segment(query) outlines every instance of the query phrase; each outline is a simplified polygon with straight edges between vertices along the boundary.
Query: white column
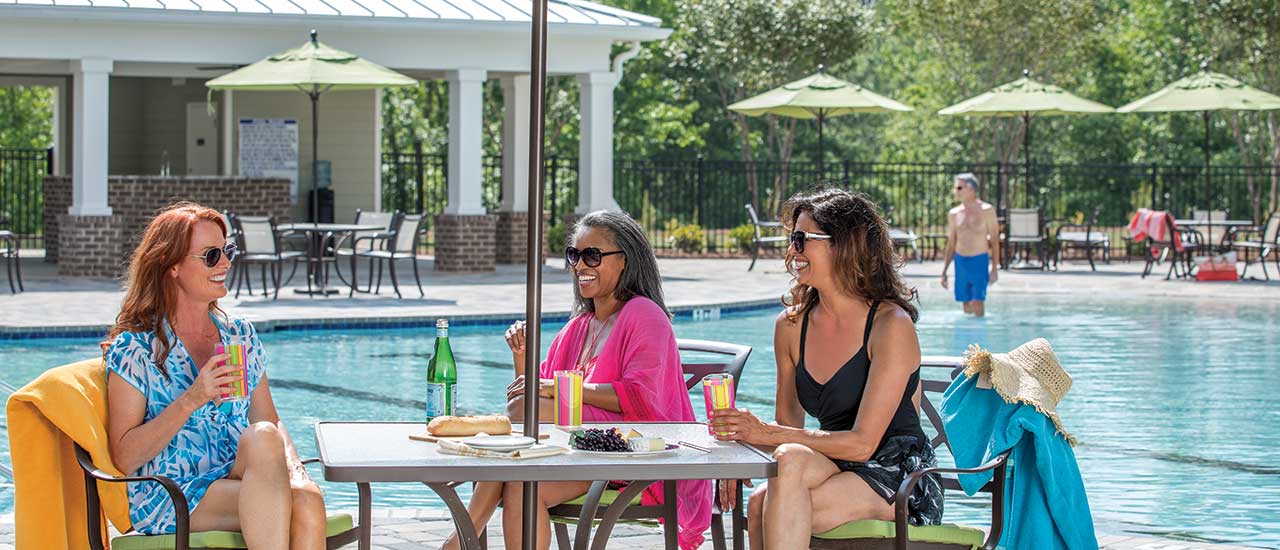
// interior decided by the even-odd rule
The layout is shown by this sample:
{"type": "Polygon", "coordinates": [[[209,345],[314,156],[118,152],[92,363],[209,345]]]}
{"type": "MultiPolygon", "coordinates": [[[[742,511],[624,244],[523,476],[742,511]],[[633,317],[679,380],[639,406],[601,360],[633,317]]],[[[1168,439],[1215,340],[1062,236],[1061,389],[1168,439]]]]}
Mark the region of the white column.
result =
{"type": "Polygon", "coordinates": [[[234,113],[234,99],[232,90],[221,90],[221,114],[223,139],[222,158],[222,176],[235,176],[234,169],[234,160],[238,145],[236,141],[235,131],[238,123],[234,113]]]}
{"type": "Polygon", "coordinates": [[[530,76],[526,74],[505,77],[501,80],[504,104],[504,115],[502,145],[503,162],[502,167],[502,195],[501,210],[505,212],[528,212],[529,148],[530,96],[530,76]]]}
{"type": "Polygon", "coordinates": [[[482,133],[483,87],[486,77],[486,71],[479,69],[462,69],[448,72],[449,103],[448,186],[448,204],[444,213],[455,215],[482,215],[486,212],[482,203],[482,133]]]}
{"type": "Polygon", "coordinates": [[[580,91],[579,203],[576,212],[580,214],[602,209],[620,209],[613,197],[613,95],[619,76],[611,72],[593,72],[577,75],[580,91]]]}
{"type": "Polygon", "coordinates": [[[383,89],[374,89],[373,110],[374,115],[373,124],[373,155],[374,161],[373,180],[373,203],[369,209],[371,211],[382,211],[382,136],[383,120],[382,111],[383,89]]]}
{"type": "Polygon", "coordinates": [[[69,208],[69,214],[77,216],[107,216],[112,212],[108,204],[109,95],[109,76],[113,69],[113,60],[100,58],[86,58],[73,62],[73,149],[72,173],[73,189],[72,204],[69,208]]]}

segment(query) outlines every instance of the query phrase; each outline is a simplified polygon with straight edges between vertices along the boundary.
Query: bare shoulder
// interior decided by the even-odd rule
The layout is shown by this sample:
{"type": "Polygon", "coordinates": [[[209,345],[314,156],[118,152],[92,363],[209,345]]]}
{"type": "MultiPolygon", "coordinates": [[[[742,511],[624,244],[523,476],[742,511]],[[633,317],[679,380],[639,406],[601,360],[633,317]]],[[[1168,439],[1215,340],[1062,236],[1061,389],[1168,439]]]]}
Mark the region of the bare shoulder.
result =
{"type": "Polygon", "coordinates": [[[883,302],[877,311],[868,347],[869,353],[874,356],[878,349],[882,355],[887,353],[896,357],[901,357],[905,354],[915,355],[918,360],[919,353],[919,343],[915,325],[909,313],[898,305],[890,302],[883,302]]]}
{"type": "Polygon", "coordinates": [[[952,216],[957,215],[962,212],[964,208],[963,204],[951,208],[948,213],[948,214],[952,216]]]}
{"type": "Polygon", "coordinates": [[[775,354],[778,359],[793,356],[794,347],[798,344],[800,328],[799,315],[800,317],[801,306],[794,306],[783,309],[776,317],[774,338],[775,354]]]}
{"type": "Polygon", "coordinates": [[[995,213],[995,209],[993,205],[984,201],[979,201],[981,208],[984,213],[988,213],[993,214],[995,213]]]}

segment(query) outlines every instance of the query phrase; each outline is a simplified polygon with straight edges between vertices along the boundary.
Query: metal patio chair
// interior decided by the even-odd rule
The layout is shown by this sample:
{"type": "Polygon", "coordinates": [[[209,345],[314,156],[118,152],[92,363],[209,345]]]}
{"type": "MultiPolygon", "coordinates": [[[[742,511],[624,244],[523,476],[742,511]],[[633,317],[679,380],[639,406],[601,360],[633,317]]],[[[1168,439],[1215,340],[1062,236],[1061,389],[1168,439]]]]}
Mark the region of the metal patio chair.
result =
{"type": "MultiPolygon", "coordinates": [[[[750,346],[703,340],[677,339],[679,351],[715,355],[717,359],[723,357],[723,361],[697,362],[682,362],[682,369],[686,379],[686,389],[691,390],[699,384],[702,378],[710,374],[727,373],[735,377],[734,392],[736,394],[745,364],[752,351],[750,346]]],[[[664,504],[656,506],[640,506],[640,497],[636,497],[620,517],[625,520],[653,520],[663,518],[666,550],[678,550],[677,534],[676,487],[674,482],[664,483],[664,504]]],[[[550,509],[559,550],[568,550],[572,547],[567,525],[577,523],[584,503],[590,498],[598,498],[600,503],[612,503],[620,494],[619,490],[605,489],[597,495],[588,494],[550,509]]],[[[733,550],[745,550],[743,535],[745,531],[745,520],[742,503],[742,483],[738,481],[738,504],[731,512],[733,550]]],[[[713,511],[711,529],[714,550],[726,550],[726,540],[722,516],[724,512],[718,509],[718,494],[714,498],[717,506],[713,511]]],[[[605,508],[599,508],[597,518],[605,512],[605,508]]],[[[585,532],[575,536],[587,536],[585,532]]]]}
{"type": "Polygon", "coordinates": [[[20,265],[20,240],[12,231],[6,230],[0,230],[0,257],[5,263],[6,271],[11,292],[14,294],[21,291],[25,291],[22,281],[20,265]],[[17,285],[15,290],[15,281],[16,279],[17,285]]]}
{"type": "Polygon", "coordinates": [[[1194,229],[1177,227],[1171,214],[1166,213],[1165,222],[1167,239],[1159,240],[1152,235],[1148,235],[1147,240],[1146,261],[1141,277],[1144,278],[1150,274],[1155,264],[1162,261],[1169,260],[1170,268],[1166,276],[1166,281],[1176,274],[1179,278],[1191,276],[1194,265],[1193,255],[1199,250],[1203,248],[1204,238],[1202,234],[1194,229]],[[1183,268],[1179,274],[1179,267],[1183,268]],[[1181,242],[1181,246],[1176,245],[1181,242]]]}
{"type": "Polygon", "coordinates": [[[1088,217],[1084,226],[1072,224],[1063,224],[1058,226],[1055,232],[1055,239],[1053,268],[1056,272],[1064,250],[1084,250],[1092,272],[1096,270],[1093,255],[1095,250],[1101,251],[1103,261],[1110,262],[1110,243],[1108,235],[1104,232],[1093,230],[1098,226],[1097,221],[1102,209],[1101,204],[1093,210],[1092,214],[1088,217]]]}
{"type": "MultiPolygon", "coordinates": [[[[1228,235],[1227,240],[1233,248],[1244,253],[1245,266],[1241,274],[1241,279],[1245,276],[1250,264],[1249,257],[1251,252],[1256,252],[1264,273],[1264,278],[1269,281],[1269,276],[1266,265],[1266,259],[1280,248],[1280,211],[1271,211],[1264,226],[1238,230],[1232,229],[1228,235]]],[[[1275,259],[1278,273],[1280,273],[1280,252],[1275,259]]]]}
{"type": "MultiPolygon", "coordinates": [[[[375,294],[380,288],[383,261],[388,265],[393,286],[398,298],[402,298],[398,283],[396,262],[400,260],[411,260],[415,279],[421,297],[425,297],[421,283],[418,265],[417,252],[421,237],[427,233],[426,215],[420,214],[409,215],[399,212],[394,216],[390,225],[392,229],[386,236],[384,248],[375,250],[356,251],[351,264],[353,281],[358,280],[356,269],[355,257],[367,258],[376,263],[378,272],[375,294]]],[[[354,283],[348,296],[353,296],[356,289],[354,283]]]]}
{"type": "Polygon", "coordinates": [[[1006,269],[1010,268],[1009,261],[1015,257],[1018,249],[1034,250],[1039,263],[1038,269],[1044,270],[1048,268],[1046,226],[1041,210],[1036,208],[1009,208],[1008,213],[1008,223],[1005,233],[1003,258],[1006,269]]]}
{"type": "Polygon", "coordinates": [[[780,243],[784,248],[788,245],[789,237],[785,235],[768,235],[774,231],[785,229],[781,221],[761,221],[752,204],[747,203],[745,206],[754,230],[752,245],[752,260],[747,271],[753,270],[762,248],[766,246],[774,246],[780,243]]]}
{"type": "Polygon", "coordinates": [[[335,263],[335,271],[342,282],[359,292],[370,293],[373,289],[373,274],[374,260],[369,259],[370,275],[366,289],[360,290],[354,276],[350,282],[344,277],[341,266],[345,257],[348,261],[353,274],[358,253],[383,249],[391,231],[395,212],[363,211],[357,208],[352,225],[379,225],[384,229],[373,231],[359,231],[345,234],[334,245],[333,252],[338,259],[335,263]]]}
{"type": "Polygon", "coordinates": [[[307,260],[304,252],[286,250],[283,244],[284,233],[279,230],[273,217],[265,216],[243,216],[232,214],[230,218],[237,235],[237,245],[240,252],[232,266],[237,299],[242,285],[247,285],[249,293],[252,296],[251,267],[257,264],[261,269],[261,278],[264,298],[268,292],[267,273],[269,267],[274,291],[273,299],[277,298],[280,287],[288,284],[296,273],[298,262],[307,260]],[[286,263],[292,264],[292,268],[287,278],[283,277],[283,268],[286,263]]]}
{"type": "MultiPolygon", "coordinates": [[[[821,550],[968,550],[975,548],[990,550],[995,548],[1002,535],[1006,505],[1004,496],[1008,451],[975,469],[933,468],[920,470],[909,475],[897,490],[894,521],[864,520],[849,522],[829,531],[813,535],[810,540],[810,549],[821,550]],[[951,474],[942,477],[943,490],[962,491],[956,474],[977,473],[994,470],[994,478],[979,491],[991,495],[991,526],[989,535],[978,529],[952,524],[933,526],[908,526],[907,497],[922,477],[930,473],[951,474]]],[[[929,397],[930,393],[941,394],[949,388],[950,382],[924,379],[922,366],[920,401],[921,408],[936,433],[930,442],[935,450],[945,445],[950,449],[941,416],[929,397]]],[[[950,377],[955,378],[963,369],[953,368],[950,377]]]]}
{"type": "MultiPolygon", "coordinates": [[[[104,550],[105,546],[102,535],[100,504],[97,481],[116,483],[125,482],[143,482],[158,483],[164,488],[174,505],[176,518],[176,533],[171,535],[147,535],[128,533],[111,538],[110,545],[115,550],[166,550],[247,549],[241,533],[226,531],[191,532],[189,521],[189,505],[182,491],[172,479],[162,476],[115,476],[96,467],[87,451],[76,443],[75,455],[84,475],[86,498],[87,526],[90,550],[104,550]]],[[[328,514],[326,527],[327,549],[335,549],[359,541],[361,550],[369,548],[371,537],[371,489],[368,483],[358,483],[360,523],[354,523],[349,514],[328,514]]],[[[319,462],[318,458],[302,460],[304,464],[319,462]]]]}

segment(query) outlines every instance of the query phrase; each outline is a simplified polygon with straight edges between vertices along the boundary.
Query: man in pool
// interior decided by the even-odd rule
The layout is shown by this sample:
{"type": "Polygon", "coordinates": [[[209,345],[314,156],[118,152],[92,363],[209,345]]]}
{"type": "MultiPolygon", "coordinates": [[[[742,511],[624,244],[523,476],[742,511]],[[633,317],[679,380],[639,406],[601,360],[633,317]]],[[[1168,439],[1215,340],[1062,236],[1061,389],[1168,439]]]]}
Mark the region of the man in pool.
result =
{"type": "Polygon", "coordinates": [[[973,173],[963,173],[955,176],[953,188],[954,197],[960,205],[952,208],[948,214],[947,237],[941,281],[943,289],[948,288],[948,269],[954,260],[956,271],[954,292],[956,301],[963,303],[964,313],[984,317],[985,310],[984,305],[988,285],[996,282],[998,277],[999,245],[999,228],[995,209],[992,205],[978,199],[979,182],[973,173]]]}

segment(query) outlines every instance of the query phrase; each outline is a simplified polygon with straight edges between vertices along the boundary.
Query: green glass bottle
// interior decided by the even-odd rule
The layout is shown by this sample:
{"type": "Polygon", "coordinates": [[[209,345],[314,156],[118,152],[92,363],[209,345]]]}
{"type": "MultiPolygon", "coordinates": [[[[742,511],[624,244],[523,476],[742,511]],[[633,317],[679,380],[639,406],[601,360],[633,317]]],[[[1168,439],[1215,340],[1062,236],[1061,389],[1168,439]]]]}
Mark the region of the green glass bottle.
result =
{"type": "Polygon", "coordinates": [[[429,362],[428,371],[428,387],[426,404],[427,422],[431,421],[434,417],[453,415],[455,410],[457,373],[456,366],[448,338],[448,319],[438,319],[437,324],[437,333],[434,352],[429,362]]]}

